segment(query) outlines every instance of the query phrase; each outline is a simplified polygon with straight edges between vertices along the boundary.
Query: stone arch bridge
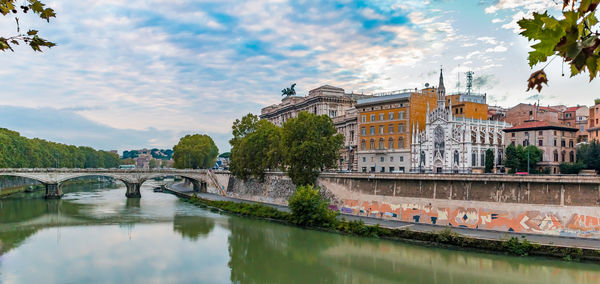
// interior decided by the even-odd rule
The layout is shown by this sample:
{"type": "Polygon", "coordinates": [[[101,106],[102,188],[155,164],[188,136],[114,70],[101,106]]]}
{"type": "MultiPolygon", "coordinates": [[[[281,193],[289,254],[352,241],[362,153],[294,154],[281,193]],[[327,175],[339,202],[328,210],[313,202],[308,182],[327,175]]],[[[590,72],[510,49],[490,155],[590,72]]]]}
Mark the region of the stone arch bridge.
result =
{"type": "Polygon", "coordinates": [[[60,198],[63,194],[61,187],[62,183],[75,178],[91,176],[98,176],[114,178],[123,182],[127,186],[126,196],[129,198],[141,198],[140,189],[142,184],[149,179],[160,177],[179,176],[185,178],[191,182],[195,191],[202,191],[206,192],[209,186],[216,188],[219,193],[225,193],[222,187],[212,171],[203,169],[197,170],[157,169],[64,169],[17,169],[5,168],[0,170],[0,176],[11,176],[27,178],[38,181],[45,186],[47,199],[55,199],[60,198]]]}

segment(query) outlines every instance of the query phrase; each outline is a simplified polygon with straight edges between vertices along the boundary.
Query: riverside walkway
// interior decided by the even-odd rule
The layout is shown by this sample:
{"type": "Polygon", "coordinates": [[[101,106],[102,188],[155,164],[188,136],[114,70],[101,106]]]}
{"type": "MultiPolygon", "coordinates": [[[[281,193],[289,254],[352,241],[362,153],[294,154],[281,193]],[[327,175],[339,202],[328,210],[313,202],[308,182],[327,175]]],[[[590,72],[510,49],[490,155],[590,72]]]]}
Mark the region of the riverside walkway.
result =
{"type": "MultiPolygon", "coordinates": [[[[361,220],[368,225],[374,225],[378,224],[382,227],[397,229],[409,229],[413,231],[424,232],[438,232],[448,228],[456,233],[464,236],[478,239],[495,240],[504,240],[513,237],[521,238],[523,235],[530,243],[556,246],[600,250],[600,240],[599,240],[543,235],[505,232],[486,230],[481,230],[464,228],[448,227],[439,226],[376,218],[372,217],[351,215],[341,213],[340,218],[344,218],[349,221],[357,220],[361,220]]],[[[177,183],[169,186],[168,189],[181,196],[190,197],[195,193],[198,197],[210,200],[227,201],[249,203],[251,204],[258,203],[272,207],[285,212],[290,212],[289,207],[275,204],[258,202],[207,193],[194,192],[192,188],[187,187],[182,183],[177,183]]]]}

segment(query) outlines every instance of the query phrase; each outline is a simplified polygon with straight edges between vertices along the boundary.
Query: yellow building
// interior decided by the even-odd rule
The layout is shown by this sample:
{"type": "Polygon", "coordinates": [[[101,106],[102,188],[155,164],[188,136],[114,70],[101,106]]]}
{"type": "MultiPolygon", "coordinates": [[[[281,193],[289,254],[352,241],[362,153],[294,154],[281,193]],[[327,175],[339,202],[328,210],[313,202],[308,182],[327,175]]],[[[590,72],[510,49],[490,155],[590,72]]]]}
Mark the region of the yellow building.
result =
{"type": "Polygon", "coordinates": [[[447,108],[452,108],[452,113],[454,117],[460,117],[476,119],[481,120],[487,120],[488,116],[488,106],[486,103],[486,95],[469,93],[465,94],[455,94],[446,96],[446,104],[447,108]]]}
{"type": "Polygon", "coordinates": [[[404,172],[410,169],[410,156],[411,134],[414,127],[422,131],[425,126],[427,109],[437,107],[436,88],[427,88],[420,91],[414,90],[406,90],[357,101],[356,108],[358,112],[358,136],[359,140],[358,155],[358,171],[367,172],[404,172]]]}

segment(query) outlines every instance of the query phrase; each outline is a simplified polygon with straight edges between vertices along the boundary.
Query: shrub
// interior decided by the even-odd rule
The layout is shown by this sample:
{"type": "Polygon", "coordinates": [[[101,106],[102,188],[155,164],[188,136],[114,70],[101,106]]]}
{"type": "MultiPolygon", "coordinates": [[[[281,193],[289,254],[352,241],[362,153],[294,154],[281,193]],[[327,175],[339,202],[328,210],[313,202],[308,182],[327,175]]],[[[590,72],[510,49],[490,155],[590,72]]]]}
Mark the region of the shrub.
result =
{"type": "Polygon", "coordinates": [[[533,245],[524,238],[522,242],[521,243],[517,237],[511,237],[509,240],[504,243],[505,248],[509,253],[520,256],[527,256],[532,249],[533,249],[533,245]]]}
{"type": "Polygon", "coordinates": [[[559,164],[560,172],[562,174],[578,174],[581,170],[585,168],[585,165],[581,162],[577,162],[579,163],[563,163],[559,164]]]}
{"type": "Polygon", "coordinates": [[[291,221],[298,225],[316,227],[333,227],[337,225],[336,212],[329,209],[330,202],[323,199],[318,188],[314,187],[311,184],[306,186],[299,186],[289,200],[289,207],[291,211],[291,221]]]}

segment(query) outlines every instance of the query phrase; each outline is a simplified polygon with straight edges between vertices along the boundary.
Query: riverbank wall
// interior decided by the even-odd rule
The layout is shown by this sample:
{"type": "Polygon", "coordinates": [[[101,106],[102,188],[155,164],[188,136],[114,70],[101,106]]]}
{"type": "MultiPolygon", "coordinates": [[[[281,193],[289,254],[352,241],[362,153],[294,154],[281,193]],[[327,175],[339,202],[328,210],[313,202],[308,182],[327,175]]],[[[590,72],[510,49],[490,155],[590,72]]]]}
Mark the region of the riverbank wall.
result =
{"type": "MultiPolygon", "coordinates": [[[[570,237],[600,239],[600,178],[593,176],[526,176],[506,175],[400,174],[324,173],[316,180],[323,193],[342,214],[366,216],[417,223],[484,230],[540,234],[570,237]]],[[[289,178],[283,173],[268,173],[263,182],[255,180],[243,181],[224,173],[218,173],[217,177],[230,197],[282,205],[287,205],[287,199],[293,194],[295,187],[289,178]]]]}

